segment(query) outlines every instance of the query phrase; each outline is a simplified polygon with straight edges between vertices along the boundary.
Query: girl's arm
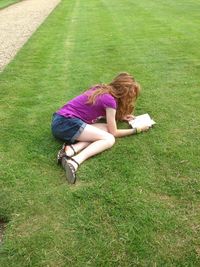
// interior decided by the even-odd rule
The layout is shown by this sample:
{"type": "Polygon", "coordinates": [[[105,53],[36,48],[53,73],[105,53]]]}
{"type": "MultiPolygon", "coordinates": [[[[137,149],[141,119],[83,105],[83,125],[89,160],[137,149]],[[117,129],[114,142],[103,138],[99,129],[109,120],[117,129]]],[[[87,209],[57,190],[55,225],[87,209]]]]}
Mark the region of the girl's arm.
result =
{"type": "Polygon", "coordinates": [[[112,108],[106,108],[106,116],[108,132],[112,134],[113,136],[117,137],[121,137],[130,135],[135,134],[138,132],[146,131],[150,128],[146,126],[139,128],[141,129],[130,128],[132,129],[117,129],[117,126],[115,118],[116,114],[116,110],[112,108]]]}

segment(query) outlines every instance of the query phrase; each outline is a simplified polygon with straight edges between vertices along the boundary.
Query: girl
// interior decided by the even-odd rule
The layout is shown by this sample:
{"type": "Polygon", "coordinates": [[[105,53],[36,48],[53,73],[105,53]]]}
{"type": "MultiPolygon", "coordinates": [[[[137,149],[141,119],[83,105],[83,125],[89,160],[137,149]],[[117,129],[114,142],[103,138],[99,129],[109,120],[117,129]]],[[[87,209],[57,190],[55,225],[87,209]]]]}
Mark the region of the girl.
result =
{"type": "Polygon", "coordinates": [[[52,126],[52,132],[55,137],[66,142],[58,153],[57,159],[58,163],[61,163],[66,172],[67,179],[69,183],[75,183],[76,179],[76,172],[80,164],[81,164],[87,159],[113,146],[115,142],[115,137],[122,137],[146,131],[150,128],[146,126],[135,129],[117,129],[116,121],[121,120],[129,121],[135,117],[131,113],[133,112],[135,103],[140,91],[140,86],[130,74],[124,72],[115,77],[111,83],[107,84],[100,84],[95,86],[68,102],[53,115],[52,126]],[[106,117],[106,123],[99,123],[97,122],[102,117],[106,117]]]}

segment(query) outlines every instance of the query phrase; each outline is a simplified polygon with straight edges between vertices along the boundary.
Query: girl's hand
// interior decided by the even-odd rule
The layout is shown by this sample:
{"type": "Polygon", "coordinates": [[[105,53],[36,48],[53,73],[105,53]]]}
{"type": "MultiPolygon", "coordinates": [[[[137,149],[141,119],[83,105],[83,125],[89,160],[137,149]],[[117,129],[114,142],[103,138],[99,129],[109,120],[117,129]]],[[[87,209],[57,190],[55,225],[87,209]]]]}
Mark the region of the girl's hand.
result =
{"type": "Polygon", "coordinates": [[[134,115],[130,114],[126,115],[123,117],[124,122],[125,121],[129,121],[134,119],[136,117],[134,115]]]}

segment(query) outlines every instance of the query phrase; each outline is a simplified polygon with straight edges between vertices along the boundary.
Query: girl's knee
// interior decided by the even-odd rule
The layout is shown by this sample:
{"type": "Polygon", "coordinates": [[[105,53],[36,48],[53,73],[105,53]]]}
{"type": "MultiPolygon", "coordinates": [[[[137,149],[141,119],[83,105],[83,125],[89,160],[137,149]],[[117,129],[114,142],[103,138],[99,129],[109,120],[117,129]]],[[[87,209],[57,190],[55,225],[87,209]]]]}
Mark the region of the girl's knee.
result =
{"type": "Polygon", "coordinates": [[[107,140],[109,147],[112,147],[115,143],[115,138],[112,134],[108,133],[107,136],[106,140],[107,140]]]}

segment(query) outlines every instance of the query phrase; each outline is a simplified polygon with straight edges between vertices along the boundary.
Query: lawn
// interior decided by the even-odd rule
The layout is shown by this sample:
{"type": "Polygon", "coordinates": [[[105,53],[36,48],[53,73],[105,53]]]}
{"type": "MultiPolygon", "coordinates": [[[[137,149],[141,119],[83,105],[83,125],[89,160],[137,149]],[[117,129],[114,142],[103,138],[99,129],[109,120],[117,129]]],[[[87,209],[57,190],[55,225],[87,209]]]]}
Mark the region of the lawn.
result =
{"type": "Polygon", "coordinates": [[[23,0],[0,0],[0,9],[4,8],[8,6],[16,3],[21,1],[23,0]]]}
{"type": "MultiPolygon", "coordinates": [[[[199,47],[200,33],[199,15],[200,1],[190,0],[165,1],[131,0],[92,0],[63,0],[13,60],[1,74],[1,131],[0,220],[7,223],[3,241],[0,246],[0,266],[7,267],[39,266],[37,267],[91,266],[200,266],[200,173],[199,160],[200,142],[199,75],[200,65],[199,61],[200,53],[199,47]],[[85,162],[78,171],[79,180],[75,186],[67,185],[63,170],[55,164],[56,153],[61,144],[51,136],[50,126],[52,113],[68,100],[81,92],[91,85],[100,82],[109,82],[119,71],[129,71],[141,84],[143,89],[134,114],[149,113],[158,124],[147,133],[118,140],[113,148],[85,162]]],[[[128,127],[125,123],[118,127],[128,127]]]]}

